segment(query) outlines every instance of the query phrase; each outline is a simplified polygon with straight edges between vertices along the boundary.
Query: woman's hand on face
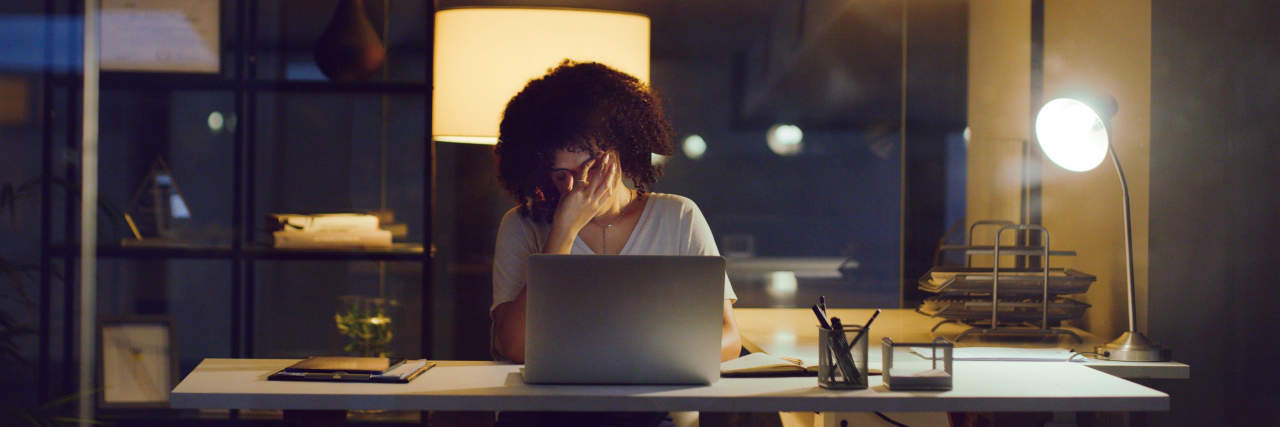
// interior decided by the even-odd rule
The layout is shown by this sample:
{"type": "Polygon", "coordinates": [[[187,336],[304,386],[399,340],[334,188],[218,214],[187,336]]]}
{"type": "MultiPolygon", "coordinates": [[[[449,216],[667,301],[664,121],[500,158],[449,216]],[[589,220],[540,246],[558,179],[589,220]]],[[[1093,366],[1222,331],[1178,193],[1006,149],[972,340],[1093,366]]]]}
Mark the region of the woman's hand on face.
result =
{"type": "Polygon", "coordinates": [[[586,181],[572,181],[570,191],[561,197],[554,216],[555,225],[563,227],[574,236],[596,216],[606,211],[609,203],[612,199],[612,183],[619,172],[620,168],[615,156],[607,153],[600,158],[589,160],[583,169],[586,181]]]}

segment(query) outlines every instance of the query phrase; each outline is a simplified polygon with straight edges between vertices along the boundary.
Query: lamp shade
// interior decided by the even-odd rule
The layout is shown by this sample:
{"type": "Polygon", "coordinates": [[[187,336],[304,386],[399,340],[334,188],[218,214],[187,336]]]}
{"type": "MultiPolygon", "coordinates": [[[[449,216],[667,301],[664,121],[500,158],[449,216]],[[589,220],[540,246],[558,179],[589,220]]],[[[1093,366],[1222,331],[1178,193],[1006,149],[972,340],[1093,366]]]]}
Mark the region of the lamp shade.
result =
{"type": "Polygon", "coordinates": [[[529,81],[542,75],[566,59],[582,62],[599,62],[648,82],[649,77],[650,21],[646,16],[630,13],[568,9],[481,7],[448,9],[437,12],[435,18],[432,118],[432,137],[435,141],[492,144],[496,143],[501,115],[508,101],[529,81]]]}
{"type": "Polygon", "coordinates": [[[1041,149],[1050,160],[1059,166],[1072,171],[1081,172],[1091,170],[1102,162],[1108,153],[1109,139],[1107,126],[1098,112],[1085,102],[1071,98],[1057,98],[1046,103],[1037,114],[1035,122],[1035,132],[1041,149]]]}

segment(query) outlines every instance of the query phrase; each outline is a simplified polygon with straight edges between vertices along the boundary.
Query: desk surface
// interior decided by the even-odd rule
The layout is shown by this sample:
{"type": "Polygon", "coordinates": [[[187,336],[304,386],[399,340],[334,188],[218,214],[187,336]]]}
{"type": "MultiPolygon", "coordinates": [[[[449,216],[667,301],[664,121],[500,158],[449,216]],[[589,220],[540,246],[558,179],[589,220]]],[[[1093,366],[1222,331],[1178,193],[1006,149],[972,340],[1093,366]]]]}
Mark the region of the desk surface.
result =
{"type": "Polygon", "coordinates": [[[171,392],[172,408],[225,409],[366,409],[481,411],[510,410],[567,411],[717,411],[738,412],[829,411],[1167,411],[1170,398],[1164,393],[1076,364],[1052,362],[960,362],[955,365],[956,377],[952,392],[893,392],[883,386],[878,376],[871,377],[871,386],[867,390],[833,391],[817,388],[815,377],[749,378],[725,378],[709,386],[557,386],[524,384],[519,375],[519,365],[478,362],[443,362],[408,384],[375,384],[266,381],[267,374],[297,361],[290,359],[206,359],[171,392]]]}
{"type": "MultiPolygon", "coordinates": [[[[771,354],[800,357],[817,360],[817,321],[810,309],[747,308],[735,310],[740,332],[749,349],[756,351],[753,345],[771,354]]],[[[940,321],[909,309],[885,309],[872,326],[870,343],[876,347],[885,335],[898,342],[933,340],[934,335],[929,331],[940,321]]],[[[1091,360],[1081,364],[1123,378],[1190,379],[1190,366],[1177,362],[1120,362],[1091,360]]],[[[1081,337],[1083,344],[1062,337],[1057,341],[996,341],[980,337],[967,337],[958,346],[1002,346],[1036,348],[1073,348],[1077,350],[1091,349],[1109,340],[1078,329],[1068,328],[1081,337]]],[[[833,309],[828,313],[840,318],[847,324],[860,324],[870,317],[874,309],[833,309]]],[[[956,324],[947,324],[937,328],[936,335],[954,340],[968,327],[956,324]]],[[[868,356],[878,359],[874,346],[868,356]]]]}

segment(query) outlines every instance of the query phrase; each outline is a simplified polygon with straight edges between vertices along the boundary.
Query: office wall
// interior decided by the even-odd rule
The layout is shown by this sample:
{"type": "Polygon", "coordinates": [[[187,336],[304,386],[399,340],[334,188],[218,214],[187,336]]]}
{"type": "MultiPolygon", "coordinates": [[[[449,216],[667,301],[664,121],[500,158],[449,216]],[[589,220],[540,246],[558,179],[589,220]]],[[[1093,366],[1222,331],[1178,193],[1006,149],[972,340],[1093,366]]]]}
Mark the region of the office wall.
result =
{"type": "MultiPolygon", "coordinates": [[[[1020,210],[1025,208],[1021,192],[1025,166],[1029,166],[1032,186],[1038,169],[1040,178],[1042,223],[1050,230],[1053,247],[1076,250],[1079,256],[1054,261],[1053,266],[1071,266],[1099,276],[1097,284],[1081,299],[1093,305],[1080,326],[1102,336],[1115,336],[1126,328],[1125,260],[1120,185],[1109,161],[1090,172],[1074,173],[1058,168],[1031,147],[1030,165],[1023,164],[1023,141],[1031,141],[1031,118],[1038,106],[1031,106],[1031,3],[982,0],[970,3],[969,123],[970,129],[967,219],[1021,219],[1020,210]]],[[[1043,70],[1045,99],[1075,88],[1086,88],[1114,95],[1120,107],[1112,122],[1115,146],[1126,170],[1133,205],[1135,264],[1140,324],[1145,309],[1147,256],[1149,76],[1150,72],[1150,3],[1146,1],[1109,2],[1091,1],[1045,1],[1044,18],[1043,70]]]]}
{"type": "MultiPolygon", "coordinates": [[[[1280,10],[1268,4],[1195,1],[1110,2],[1046,0],[1045,5],[1044,94],[1086,85],[1115,95],[1120,108],[1113,122],[1114,140],[1129,181],[1134,206],[1135,248],[1139,289],[1139,327],[1193,368],[1191,380],[1143,381],[1172,395],[1172,411],[1136,417],[1140,425],[1251,425],[1275,423],[1280,400],[1272,337],[1280,335],[1280,317],[1273,308],[1280,293],[1269,278],[1280,257],[1280,171],[1280,126],[1272,116],[1280,110],[1279,37],[1269,26],[1280,21],[1280,10]],[[1147,272],[1153,285],[1146,293],[1147,272]]],[[[1011,161],[983,143],[988,131],[1001,128],[989,118],[1023,114],[1026,84],[1017,74],[1026,57],[1019,40],[1004,40],[995,36],[1026,37],[1016,31],[1027,23],[1027,5],[978,0],[971,4],[969,117],[972,130],[968,215],[1018,211],[1016,193],[994,191],[988,183],[999,179],[997,161],[1011,161]],[[992,95],[1002,84],[1009,96],[992,95]]],[[[1118,185],[1108,163],[1084,174],[1070,174],[1042,161],[1044,219],[1059,243],[1082,251],[1076,265],[1100,276],[1099,286],[1088,297],[1093,305],[1087,327],[1104,335],[1124,328],[1122,287],[1123,261],[1118,185]]]]}
{"type": "Polygon", "coordinates": [[[1151,293],[1150,336],[1173,350],[1175,359],[1191,364],[1192,379],[1158,385],[1172,395],[1172,408],[1165,425],[1274,425],[1280,414],[1280,370],[1275,363],[1275,337],[1280,336],[1280,317],[1275,308],[1280,294],[1273,279],[1280,258],[1280,194],[1280,125],[1274,116],[1280,109],[1280,39],[1273,27],[1280,19],[1280,9],[1270,2],[1154,1],[1152,9],[1151,212],[1151,293]]]}
{"type": "MultiPolygon", "coordinates": [[[[1111,121],[1112,144],[1125,171],[1131,197],[1138,328],[1142,328],[1145,318],[1147,296],[1149,191],[1150,70],[1151,4],[1149,0],[1109,1],[1105,0],[1046,1],[1044,15],[1044,100],[1074,90],[1086,89],[1114,96],[1119,109],[1111,121]]],[[[1084,299],[1094,306],[1087,313],[1082,327],[1100,336],[1113,337],[1127,329],[1127,299],[1121,187],[1110,159],[1091,171],[1080,173],[1064,170],[1042,156],[1042,201],[1043,223],[1053,234],[1053,246],[1078,250],[1078,257],[1063,261],[1099,277],[1084,299]]]]}
{"type": "Polygon", "coordinates": [[[1031,14],[1030,2],[1013,2],[1001,0],[972,0],[970,4],[968,71],[968,122],[971,135],[968,143],[967,196],[966,221],[971,222],[986,219],[1018,220],[1022,177],[1022,156],[1023,142],[1029,139],[1030,96],[1031,14]]]}

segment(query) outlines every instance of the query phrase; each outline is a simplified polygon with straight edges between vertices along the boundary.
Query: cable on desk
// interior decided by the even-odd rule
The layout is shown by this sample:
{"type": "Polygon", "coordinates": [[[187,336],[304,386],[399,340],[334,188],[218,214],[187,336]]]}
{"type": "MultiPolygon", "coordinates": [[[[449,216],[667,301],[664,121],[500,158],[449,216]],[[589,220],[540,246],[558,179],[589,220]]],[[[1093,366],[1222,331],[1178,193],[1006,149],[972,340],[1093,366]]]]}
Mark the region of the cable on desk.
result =
{"type": "Polygon", "coordinates": [[[1074,352],[1068,357],[1066,361],[1071,362],[1075,361],[1075,358],[1079,356],[1083,356],[1087,358],[1091,355],[1096,359],[1103,359],[1109,357],[1109,352],[1097,353],[1099,352],[1075,352],[1073,348],[1068,350],[1074,352]]]}
{"type": "Polygon", "coordinates": [[[880,412],[876,411],[875,414],[882,419],[892,424],[897,427],[909,427],[902,423],[896,421],[890,418],[884,414],[880,412]]]}

